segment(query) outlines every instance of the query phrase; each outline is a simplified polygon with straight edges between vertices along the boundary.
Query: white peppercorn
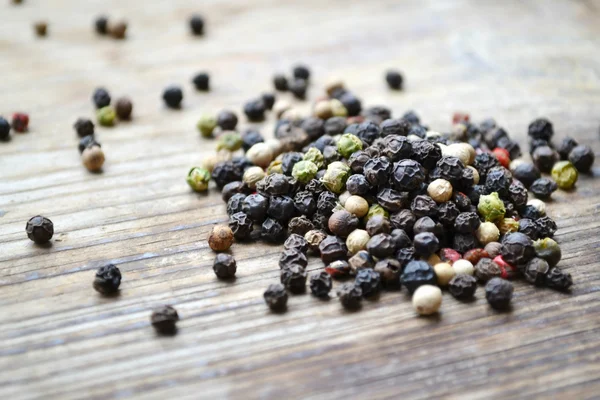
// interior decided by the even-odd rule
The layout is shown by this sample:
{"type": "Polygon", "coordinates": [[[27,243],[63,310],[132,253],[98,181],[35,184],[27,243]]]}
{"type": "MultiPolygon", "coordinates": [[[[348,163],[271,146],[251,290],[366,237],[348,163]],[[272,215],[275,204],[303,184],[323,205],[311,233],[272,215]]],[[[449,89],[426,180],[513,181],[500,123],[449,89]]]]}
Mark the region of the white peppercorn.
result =
{"type": "Polygon", "coordinates": [[[540,216],[544,216],[546,213],[546,203],[539,199],[532,199],[527,202],[527,206],[531,206],[533,207],[539,212],[540,216]]]}
{"type": "Polygon", "coordinates": [[[452,184],[448,181],[444,179],[436,179],[429,184],[427,188],[427,193],[435,202],[440,203],[446,202],[451,199],[453,192],[452,184]]]}
{"type": "Polygon", "coordinates": [[[270,146],[266,143],[255,143],[246,153],[246,158],[254,164],[260,167],[265,168],[269,166],[274,157],[273,152],[270,146]]]}
{"type": "Polygon", "coordinates": [[[469,275],[473,275],[474,273],[474,267],[472,263],[467,260],[461,259],[456,261],[452,264],[452,266],[456,275],[465,274],[469,275]]]}
{"type": "Polygon", "coordinates": [[[255,166],[249,168],[244,172],[242,180],[251,189],[256,189],[256,183],[264,178],[266,175],[264,171],[261,167],[255,166]]]}
{"type": "Polygon", "coordinates": [[[333,111],[332,113],[331,105],[329,100],[321,100],[314,104],[314,106],[313,113],[316,117],[324,120],[329,118],[333,116],[333,111]]]}
{"type": "Polygon", "coordinates": [[[287,110],[291,108],[291,104],[288,102],[284,100],[277,100],[274,105],[273,107],[273,111],[278,119],[280,119],[282,114],[287,110]]]}
{"type": "Polygon", "coordinates": [[[350,253],[354,254],[361,250],[366,250],[368,241],[371,239],[367,231],[360,229],[354,229],[348,236],[346,241],[346,245],[350,253]]]}
{"type": "Polygon", "coordinates": [[[474,185],[478,185],[480,181],[480,177],[479,173],[477,169],[470,165],[468,165],[467,168],[471,170],[473,174],[473,177],[474,185]]]}
{"type": "Polygon", "coordinates": [[[369,205],[367,201],[363,198],[359,196],[352,195],[344,202],[345,209],[359,218],[361,218],[367,214],[369,209],[369,205]]]}
{"type": "Polygon", "coordinates": [[[352,196],[347,190],[340,194],[338,199],[340,204],[343,206],[345,206],[345,204],[348,198],[352,196]]]}
{"type": "Polygon", "coordinates": [[[448,156],[455,157],[459,159],[466,165],[471,165],[475,158],[475,152],[474,147],[467,143],[454,143],[446,146],[442,149],[442,156],[448,156]]]}
{"type": "Polygon", "coordinates": [[[439,287],[431,285],[420,285],[413,294],[412,303],[414,308],[417,313],[421,315],[430,315],[436,313],[440,308],[442,301],[442,293],[439,287]]]}
{"type": "Polygon", "coordinates": [[[452,278],[456,275],[455,271],[450,264],[441,262],[443,263],[438,263],[434,265],[434,271],[436,275],[438,285],[443,287],[447,286],[452,278]]]}
{"type": "Polygon", "coordinates": [[[494,242],[498,240],[500,236],[500,232],[498,228],[494,223],[490,222],[483,222],[475,232],[475,235],[480,243],[485,246],[487,243],[494,242]]]}

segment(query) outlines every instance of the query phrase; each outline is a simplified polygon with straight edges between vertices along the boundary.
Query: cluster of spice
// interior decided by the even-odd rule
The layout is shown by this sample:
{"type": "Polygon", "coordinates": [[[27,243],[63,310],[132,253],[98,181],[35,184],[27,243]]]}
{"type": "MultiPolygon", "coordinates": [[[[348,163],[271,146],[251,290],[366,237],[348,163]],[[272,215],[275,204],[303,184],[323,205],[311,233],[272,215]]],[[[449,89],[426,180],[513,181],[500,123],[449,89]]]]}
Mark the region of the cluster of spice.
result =
{"type": "Polygon", "coordinates": [[[0,141],[8,141],[10,138],[10,134],[11,128],[19,133],[23,133],[27,132],[29,123],[29,115],[21,112],[13,113],[12,119],[12,123],[10,123],[4,118],[0,115],[0,141]]]}
{"type": "MultiPolygon", "coordinates": [[[[390,110],[380,106],[363,109],[360,100],[337,81],[326,87],[328,96],[315,102],[312,116],[302,117],[291,108],[279,113],[274,138],[266,140],[255,129],[237,133],[235,124],[220,127],[224,130],[217,138],[218,156],[190,170],[186,181],[196,191],[205,191],[212,180],[221,191],[230,218],[228,226],[220,225],[214,228],[209,238],[209,246],[218,253],[228,250],[233,241],[261,240],[285,244],[279,261],[281,283],[269,286],[263,297],[273,310],[285,310],[288,294],[305,292],[307,284],[316,297],[328,296],[333,287],[333,280],[355,279],[338,286],[337,294],[344,307],[357,308],[363,297],[375,296],[381,289],[398,289],[403,286],[412,294],[414,307],[419,314],[435,313],[441,305],[441,286],[460,300],[474,296],[478,281],[485,284],[486,299],[494,309],[507,309],[514,291],[510,279],[521,276],[534,285],[566,290],[572,285],[571,276],[557,267],[561,254],[560,247],[552,238],[558,227],[545,211],[545,203],[538,199],[528,199],[528,188],[539,198],[548,198],[556,188],[571,189],[575,184],[579,172],[587,172],[593,162],[593,153],[587,146],[579,146],[571,139],[566,139],[555,152],[551,141],[553,126],[547,119],[536,119],[529,127],[534,163],[522,160],[519,145],[491,119],[474,125],[466,114],[454,114],[452,132],[440,133],[428,129],[414,112],[408,112],[400,118],[392,118],[390,110]],[[319,256],[326,267],[308,277],[306,270],[309,254],[319,256]],[[552,178],[541,177],[541,172],[551,172],[552,178]],[[242,148],[244,155],[233,154],[242,148]]],[[[219,253],[213,269],[219,278],[230,278],[236,273],[235,260],[230,254],[219,253]]],[[[238,120],[231,112],[227,112],[227,120],[238,120]]]]}

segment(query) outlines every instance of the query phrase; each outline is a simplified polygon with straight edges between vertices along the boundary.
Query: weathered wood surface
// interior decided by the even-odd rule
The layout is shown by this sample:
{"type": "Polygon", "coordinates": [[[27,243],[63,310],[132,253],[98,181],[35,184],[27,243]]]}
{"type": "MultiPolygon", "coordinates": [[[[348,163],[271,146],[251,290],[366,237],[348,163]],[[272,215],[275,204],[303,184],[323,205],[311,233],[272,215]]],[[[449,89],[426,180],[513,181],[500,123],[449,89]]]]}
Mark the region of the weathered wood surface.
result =
{"type": "MultiPolygon", "coordinates": [[[[5,1],[0,7],[0,115],[23,109],[31,114],[31,130],[0,147],[0,398],[120,398],[136,395],[151,398],[437,398],[596,398],[600,393],[599,210],[600,180],[584,175],[574,193],[557,192],[548,208],[559,224],[557,238],[564,250],[562,265],[576,281],[571,294],[562,294],[517,282],[512,313],[499,314],[488,309],[481,288],[474,303],[461,305],[445,293],[442,311],[437,318],[416,318],[405,293],[384,293],[378,301],[367,301],[360,313],[343,312],[336,298],[324,303],[308,295],[291,297],[286,315],[270,315],[261,298],[265,286],[278,280],[278,246],[234,244],[233,251],[238,261],[238,278],[233,284],[217,281],[210,266],[214,255],[206,246],[206,234],[214,223],[226,220],[225,208],[215,190],[205,197],[191,194],[184,180],[187,169],[212,151],[213,143],[200,138],[193,126],[201,112],[231,108],[240,112],[242,102],[270,88],[271,74],[302,60],[315,72],[309,96],[314,99],[328,76],[338,75],[370,105],[389,104],[397,115],[413,108],[436,130],[446,130],[453,110],[469,110],[476,121],[492,115],[526,148],[525,127],[534,117],[548,116],[554,123],[558,139],[570,134],[599,151],[600,61],[599,1],[293,1],[188,2],[171,0],[135,1],[27,1],[18,8],[5,1]],[[92,116],[91,92],[102,84],[115,96],[130,95],[135,103],[134,121],[97,131],[108,160],[103,174],[91,175],[81,167],[72,125],[78,116],[92,116]],[[103,299],[90,288],[95,268],[108,261],[117,263],[124,275],[119,298],[103,299]],[[165,303],[175,305],[181,314],[180,333],[175,338],[157,338],[148,322],[151,308],[165,303]],[[51,248],[36,247],[24,236],[25,221],[38,213],[52,218],[57,232],[51,248]],[[129,20],[128,40],[120,42],[94,36],[90,23],[100,12],[129,20]],[[164,109],[160,97],[163,88],[173,82],[185,86],[185,107],[178,113],[164,109]],[[406,91],[398,94],[387,91],[381,75],[387,67],[400,67],[407,75],[406,91]],[[198,40],[187,35],[186,19],[195,10],[207,17],[207,36],[198,40]],[[188,80],[200,68],[212,72],[213,90],[206,94],[194,92],[188,80]],[[48,39],[33,38],[32,22],[40,19],[50,21],[48,39]]],[[[309,270],[321,268],[319,260],[312,260],[309,270]]],[[[271,132],[272,117],[262,129],[271,132]]]]}

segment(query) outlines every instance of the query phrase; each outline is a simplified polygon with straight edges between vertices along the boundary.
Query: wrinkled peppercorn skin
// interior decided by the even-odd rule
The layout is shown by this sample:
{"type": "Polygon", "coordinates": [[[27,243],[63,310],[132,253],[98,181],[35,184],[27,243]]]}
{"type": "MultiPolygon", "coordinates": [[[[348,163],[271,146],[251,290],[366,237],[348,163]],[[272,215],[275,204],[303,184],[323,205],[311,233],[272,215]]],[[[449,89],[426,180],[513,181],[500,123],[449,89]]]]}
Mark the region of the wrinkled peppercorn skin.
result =
{"type": "Polygon", "coordinates": [[[509,308],[513,293],[514,290],[513,286],[510,282],[500,278],[493,278],[486,284],[485,288],[486,298],[490,306],[495,309],[500,311],[505,310],[509,308]]]}
{"type": "Polygon", "coordinates": [[[332,288],[332,280],[330,274],[325,271],[321,271],[311,275],[309,285],[311,291],[314,296],[322,298],[328,297],[330,292],[332,288]]]}
{"type": "Polygon", "coordinates": [[[270,284],[263,295],[265,301],[271,310],[275,312],[280,312],[285,310],[287,305],[288,297],[287,292],[285,288],[282,284],[270,284]]]}
{"type": "Polygon", "coordinates": [[[32,217],[27,223],[26,226],[26,232],[29,239],[33,241],[37,244],[42,244],[46,243],[50,241],[54,233],[54,227],[52,221],[45,217],[37,215],[39,216],[32,217]]]}
{"type": "Polygon", "coordinates": [[[177,312],[173,307],[169,306],[164,306],[154,310],[151,315],[151,323],[157,332],[158,334],[167,335],[171,335],[175,334],[177,330],[176,326],[176,322],[179,320],[179,316],[177,312]]]}
{"type": "Polygon", "coordinates": [[[100,293],[106,295],[110,295],[115,293],[118,291],[121,281],[122,276],[120,271],[114,264],[108,264],[103,266],[97,270],[93,284],[94,289],[100,293]]]}
{"type": "Polygon", "coordinates": [[[406,287],[411,294],[420,286],[426,284],[437,285],[437,279],[433,269],[426,261],[420,261],[414,260],[407,263],[400,277],[400,281],[403,286],[406,287]]]}
{"type": "Polygon", "coordinates": [[[448,289],[452,296],[459,300],[467,300],[473,298],[477,288],[477,280],[473,276],[465,274],[461,274],[452,278],[449,283],[448,289]]]}

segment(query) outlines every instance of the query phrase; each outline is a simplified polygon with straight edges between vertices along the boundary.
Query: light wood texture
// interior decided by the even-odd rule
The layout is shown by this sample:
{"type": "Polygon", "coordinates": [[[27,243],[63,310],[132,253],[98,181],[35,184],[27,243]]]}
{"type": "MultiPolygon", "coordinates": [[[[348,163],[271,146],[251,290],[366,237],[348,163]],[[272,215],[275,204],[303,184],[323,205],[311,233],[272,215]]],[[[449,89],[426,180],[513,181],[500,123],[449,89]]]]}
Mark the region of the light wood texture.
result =
{"type": "MultiPolygon", "coordinates": [[[[449,130],[452,111],[468,110],[476,121],[492,115],[526,148],[526,127],[532,119],[545,115],[554,122],[557,140],[569,134],[600,152],[598,137],[600,96],[599,1],[324,1],[240,0],[225,2],[27,0],[19,7],[5,0],[0,7],[0,116],[23,110],[31,114],[31,131],[0,145],[0,395],[7,399],[94,399],[139,396],[150,398],[518,398],[594,398],[600,393],[600,215],[600,180],[583,175],[574,193],[557,192],[547,207],[559,226],[557,237],[565,254],[560,264],[576,281],[569,295],[516,282],[513,312],[500,314],[488,308],[481,287],[473,304],[460,304],[446,293],[439,317],[416,318],[405,292],[384,293],[378,301],[366,301],[360,313],[345,313],[336,298],[324,302],[307,295],[291,297],[287,314],[270,314],[261,297],[266,285],[278,281],[278,246],[255,244],[233,245],[239,271],[235,283],[220,282],[214,276],[205,236],[213,224],[226,220],[224,205],[214,189],[207,197],[191,193],[184,180],[187,170],[213,149],[214,143],[200,138],[194,126],[200,114],[229,108],[240,112],[242,102],[270,89],[274,71],[288,71],[298,60],[311,66],[314,76],[309,97],[317,98],[327,77],[340,75],[367,105],[386,104],[398,115],[412,108],[435,130],[449,130]],[[104,86],[116,97],[127,94],[134,100],[134,120],[111,128],[97,128],[107,159],[103,174],[89,174],[81,165],[72,124],[78,116],[94,116],[90,96],[97,86],[104,86]],[[91,287],[95,268],[109,261],[118,265],[124,276],[119,298],[101,298],[91,287]],[[176,338],[158,338],[148,322],[151,308],[165,303],[176,306],[182,318],[176,338]],[[54,220],[56,232],[51,248],[36,247],[23,232],[28,218],[40,213],[54,220]],[[96,37],[91,21],[101,13],[130,21],[127,41],[96,37]],[[163,88],[174,82],[186,89],[182,111],[165,110],[160,98],[163,88]],[[382,73],[391,66],[405,71],[406,91],[399,93],[387,91],[382,73]],[[207,17],[206,37],[193,39],[187,32],[187,18],[196,10],[207,17]],[[212,92],[195,93],[189,81],[197,70],[211,72],[212,92]],[[34,38],[32,22],[42,19],[49,21],[49,37],[34,38]]],[[[260,128],[271,135],[273,117],[260,128]]],[[[316,258],[309,265],[310,271],[323,267],[316,258]]]]}

